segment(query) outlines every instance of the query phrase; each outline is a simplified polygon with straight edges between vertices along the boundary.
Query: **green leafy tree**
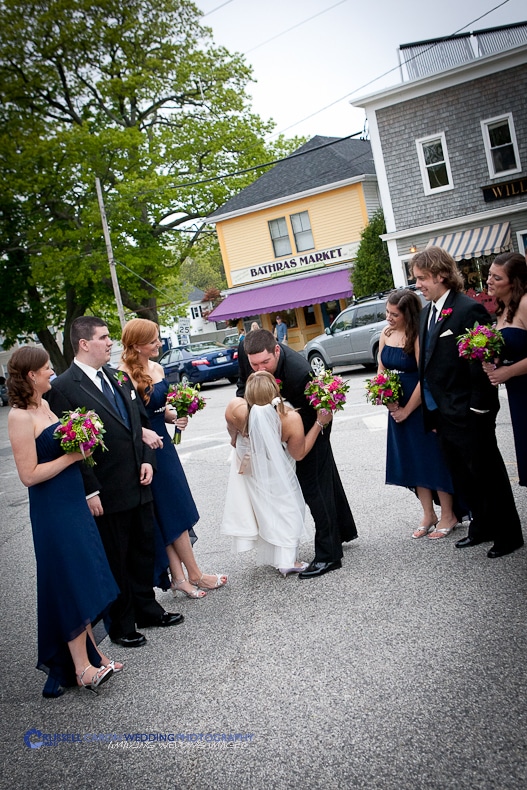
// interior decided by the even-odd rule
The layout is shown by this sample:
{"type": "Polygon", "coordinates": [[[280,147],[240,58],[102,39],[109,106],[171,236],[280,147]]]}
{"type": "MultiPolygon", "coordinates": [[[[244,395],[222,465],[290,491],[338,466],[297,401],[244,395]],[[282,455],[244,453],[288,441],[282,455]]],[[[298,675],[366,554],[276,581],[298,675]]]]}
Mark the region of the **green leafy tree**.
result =
{"type": "Polygon", "coordinates": [[[227,282],[220,250],[216,234],[212,232],[201,237],[200,241],[194,246],[192,252],[182,264],[180,270],[181,281],[204,291],[212,288],[219,290],[227,288],[227,282]]]}
{"type": "Polygon", "coordinates": [[[0,292],[14,279],[17,283],[14,301],[0,300],[0,330],[7,336],[37,334],[53,357],[58,370],[64,369],[72,354],[67,342],[63,359],[54,344],[51,327],[63,328],[67,338],[72,319],[91,310],[103,315],[111,326],[118,326],[94,179],[101,181],[123,303],[128,312],[165,323],[174,316],[182,296],[179,269],[204,230],[204,217],[261,174],[261,170],[246,172],[249,168],[290,152],[299,142],[280,139],[271,146],[263,140],[273,127],[251,112],[246,89],[252,74],[240,55],[232,55],[212,42],[210,31],[200,24],[200,11],[188,0],[3,0],[0,4],[0,97],[1,101],[0,170],[6,213],[0,216],[0,292]],[[14,312],[24,312],[24,320],[13,318],[14,312]]]}
{"type": "Polygon", "coordinates": [[[363,230],[361,234],[361,239],[351,276],[353,287],[354,296],[359,297],[393,288],[393,279],[388,251],[386,243],[380,239],[380,235],[386,232],[386,227],[383,213],[380,209],[372,217],[369,223],[363,230]]]}

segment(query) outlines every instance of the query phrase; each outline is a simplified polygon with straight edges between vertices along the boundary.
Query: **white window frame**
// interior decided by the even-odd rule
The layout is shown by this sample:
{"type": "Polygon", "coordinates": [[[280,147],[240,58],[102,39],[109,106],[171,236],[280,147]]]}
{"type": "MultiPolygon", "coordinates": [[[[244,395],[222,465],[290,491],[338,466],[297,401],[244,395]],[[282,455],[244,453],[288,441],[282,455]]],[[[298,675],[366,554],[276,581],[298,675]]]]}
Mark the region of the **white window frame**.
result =
{"type": "Polygon", "coordinates": [[[521,255],[527,255],[527,229],[525,230],[521,230],[516,233],[517,239],[518,250],[521,255]]]}
{"type": "Polygon", "coordinates": [[[276,217],[271,220],[268,220],[268,227],[273,249],[274,257],[279,259],[292,254],[292,247],[288,224],[285,215],[281,217],[276,217]],[[273,237],[271,226],[272,223],[277,223],[283,221],[285,227],[286,235],[278,236],[273,237]],[[274,243],[278,241],[284,243],[286,238],[289,246],[289,250],[277,250],[277,245],[274,243]]]}
{"type": "Polygon", "coordinates": [[[440,193],[454,189],[454,185],[452,175],[446,141],[445,132],[440,132],[416,140],[416,144],[418,159],[420,167],[424,191],[425,195],[431,195],[440,193]],[[425,161],[423,145],[434,140],[440,140],[444,157],[444,161],[447,173],[448,180],[448,184],[440,187],[431,188],[428,172],[428,168],[425,161]]]}
{"type": "Polygon", "coordinates": [[[505,114],[480,121],[487,162],[490,178],[494,179],[510,175],[521,172],[521,164],[512,113],[505,113],[505,114]],[[492,155],[488,125],[504,120],[508,120],[510,134],[516,160],[516,168],[504,171],[496,172],[492,155]]]}
{"type": "Polygon", "coordinates": [[[289,217],[295,243],[296,252],[299,253],[307,251],[315,248],[314,239],[308,210],[306,210],[290,215],[289,217]],[[295,219],[298,218],[299,222],[302,223],[302,218],[304,214],[307,219],[308,228],[301,228],[303,229],[295,232],[295,219]],[[309,234],[311,241],[309,246],[299,246],[299,238],[301,239],[309,234]]]}

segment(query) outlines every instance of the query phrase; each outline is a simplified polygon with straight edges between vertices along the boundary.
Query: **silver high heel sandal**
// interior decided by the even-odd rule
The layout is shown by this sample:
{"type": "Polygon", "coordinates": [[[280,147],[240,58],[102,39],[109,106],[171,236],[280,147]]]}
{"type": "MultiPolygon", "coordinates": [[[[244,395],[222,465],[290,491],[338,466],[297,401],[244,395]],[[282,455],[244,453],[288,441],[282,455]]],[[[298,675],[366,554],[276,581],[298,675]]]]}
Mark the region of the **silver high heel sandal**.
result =
{"type": "Polygon", "coordinates": [[[96,694],[98,687],[108,680],[113,673],[113,669],[110,665],[101,667],[98,670],[90,664],[89,664],[80,675],[77,675],[77,682],[79,689],[84,688],[91,691],[96,694]],[[85,673],[91,668],[96,670],[89,683],[84,683],[83,678],[85,673]]]}
{"type": "Polygon", "coordinates": [[[114,674],[118,674],[124,670],[124,663],[114,660],[115,659],[110,659],[107,665],[104,666],[109,667],[112,669],[112,670],[114,674]]]}
{"type": "Polygon", "coordinates": [[[222,587],[227,583],[228,579],[227,574],[208,574],[202,573],[200,579],[196,582],[192,582],[189,580],[191,584],[201,588],[203,590],[211,590],[218,589],[222,587]],[[206,586],[201,583],[206,575],[215,576],[216,578],[215,583],[211,586],[206,586]],[[222,581],[223,578],[226,581],[222,581]]]}
{"type": "Polygon", "coordinates": [[[174,598],[177,597],[177,592],[181,592],[189,598],[195,600],[204,598],[207,594],[205,590],[200,590],[194,585],[190,582],[188,582],[193,588],[190,592],[181,588],[183,584],[187,583],[186,578],[181,580],[176,580],[171,583],[171,588],[174,598]]]}
{"type": "Polygon", "coordinates": [[[308,567],[309,563],[303,561],[300,565],[296,566],[296,565],[290,568],[278,568],[279,572],[286,578],[288,574],[295,573],[300,573],[308,567]]]}

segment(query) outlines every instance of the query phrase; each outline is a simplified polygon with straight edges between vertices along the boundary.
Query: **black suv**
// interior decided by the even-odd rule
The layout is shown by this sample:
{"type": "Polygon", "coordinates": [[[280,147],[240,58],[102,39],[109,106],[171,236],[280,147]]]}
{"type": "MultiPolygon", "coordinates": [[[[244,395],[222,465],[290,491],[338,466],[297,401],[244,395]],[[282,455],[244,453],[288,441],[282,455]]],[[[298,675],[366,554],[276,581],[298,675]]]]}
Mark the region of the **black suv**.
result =
{"type": "MultiPolygon", "coordinates": [[[[338,315],[331,325],[325,329],[325,333],[316,337],[307,343],[302,352],[310,363],[313,372],[317,375],[335,366],[360,364],[377,369],[380,334],[387,323],[385,318],[387,297],[391,290],[383,293],[357,300],[338,315]]],[[[417,292],[423,304],[426,303],[423,296],[417,292]]]]}

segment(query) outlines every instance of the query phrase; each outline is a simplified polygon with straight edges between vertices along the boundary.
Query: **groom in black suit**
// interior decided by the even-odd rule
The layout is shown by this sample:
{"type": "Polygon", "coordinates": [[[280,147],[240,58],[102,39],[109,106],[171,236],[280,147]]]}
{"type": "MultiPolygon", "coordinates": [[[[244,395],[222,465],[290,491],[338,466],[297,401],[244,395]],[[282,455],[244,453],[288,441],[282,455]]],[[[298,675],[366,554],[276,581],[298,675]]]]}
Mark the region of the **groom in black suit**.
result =
{"type": "Polygon", "coordinates": [[[470,547],[488,541],[494,541],[486,556],[493,559],[511,553],[523,545],[522,530],[507,472],[496,441],[495,422],[499,406],[498,389],[491,384],[479,361],[469,361],[458,356],[457,338],[477,324],[490,325],[491,317],[483,306],[461,293],[463,282],[455,260],[440,247],[430,247],[414,256],[410,263],[417,285],[431,305],[421,311],[420,340],[420,374],[423,414],[426,428],[437,432],[447,464],[452,475],[456,491],[462,495],[471,511],[472,519],[467,536],[456,543],[457,548],[470,547]]]}
{"type": "Polygon", "coordinates": [[[82,316],[72,323],[71,340],[75,358],[69,369],[53,381],[48,397],[52,410],[58,415],[76,408],[95,410],[105,425],[104,441],[108,450],[96,449],[93,456],[96,466],[81,465],[88,506],[96,521],[111,569],[121,592],[116,602],[111,605],[109,635],[112,640],[124,647],[137,647],[146,643],[146,638],[136,631],[136,626],[170,626],[183,621],[183,615],[165,612],[156,600],[153,588],[154,566],[154,529],[151,484],[156,453],[142,441],[142,427],[148,427],[148,420],[128,377],[108,366],[112,344],[105,321],[91,316],[82,316]]]}
{"type": "MultiPolygon", "coordinates": [[[[331,428],[330,423],[318,436],[312,449],[296,466],[296,472],[303,495],[315,521],[315,558],[305,570],[299,573],[299,579],[315,578],[342,567],[342,543],[357,539],[357,531],[353,517],[334,458],[330,442],[331,428]]],[[[288,346],[278,343],[271,332],[259,329],[250,331],[238,347],[239,361],[238,397],[244,397],[246,380],[252,371],[264,370],[274,375],[281,383],[281,395],[300,413],[306,434],[317,419],[317,412],[309,403],[303,390],[313,377],[310,366],[303,356],[288,346]]]]}

